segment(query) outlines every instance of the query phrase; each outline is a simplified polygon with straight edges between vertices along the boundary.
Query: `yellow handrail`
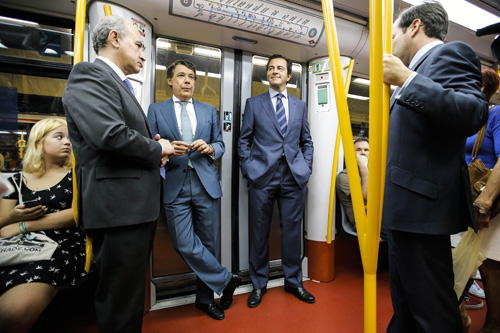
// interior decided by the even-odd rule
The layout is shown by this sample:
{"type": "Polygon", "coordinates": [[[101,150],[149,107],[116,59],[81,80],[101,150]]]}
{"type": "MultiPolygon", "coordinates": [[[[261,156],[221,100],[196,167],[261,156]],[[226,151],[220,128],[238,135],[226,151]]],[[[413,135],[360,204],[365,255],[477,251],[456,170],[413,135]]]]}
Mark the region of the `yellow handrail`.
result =
{"type": "MultiPolygon", "coordinates": [[[[340,126],[338,126],[335,144],[334,157],[332,171],[330,192],[329,207],[328,217],[327,236],[327,244],[331,244],[332,236],[333,215],[336,191],[336,174],[339,156],[340,138],[341,140],[340,126]]],[[[349,88],[351,79],[354,65],[354,59],[351,58],[349,65],[343,68],[348,68],[348,72],[346,77],[345,88],[345,92],[347,95],[349,88]]]]}

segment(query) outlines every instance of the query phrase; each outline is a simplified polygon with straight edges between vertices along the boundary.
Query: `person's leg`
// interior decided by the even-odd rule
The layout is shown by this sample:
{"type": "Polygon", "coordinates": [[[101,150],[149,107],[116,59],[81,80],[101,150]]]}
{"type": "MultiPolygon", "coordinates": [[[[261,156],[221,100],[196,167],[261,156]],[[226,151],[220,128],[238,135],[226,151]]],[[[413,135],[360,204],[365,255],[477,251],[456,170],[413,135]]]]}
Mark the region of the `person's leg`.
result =
{"type": "Polygon", "coordinates": [[[479,332],[486,333],[494,332],[496,333],[500,332],[500,262],[490,259],[486,259],[480,267],[480,272],[486,297],[487,311],[485,322],[482,328],[479,332]]]}
{"type": "Polygon", "coordinates": [[[94,258],[96,262],[96,267],[99,274],[99,281],[95,297],[97,320],[100,332],[128,332],[135,333],[141,331],[144,311],[145,298],[146,276],[150,254],[157,222],[149,222],[134,225],[92,230],[94,258]]]}
{"type": "Polygon", "coordinates": [[[19,333],[24,332],[28,332],[36,322],[41,314],[47,307],[56,295],[58,291],[58,287],[43,283],[26,283],[13,287],[0,296],[0,332],[14,332],[19,333]]]}

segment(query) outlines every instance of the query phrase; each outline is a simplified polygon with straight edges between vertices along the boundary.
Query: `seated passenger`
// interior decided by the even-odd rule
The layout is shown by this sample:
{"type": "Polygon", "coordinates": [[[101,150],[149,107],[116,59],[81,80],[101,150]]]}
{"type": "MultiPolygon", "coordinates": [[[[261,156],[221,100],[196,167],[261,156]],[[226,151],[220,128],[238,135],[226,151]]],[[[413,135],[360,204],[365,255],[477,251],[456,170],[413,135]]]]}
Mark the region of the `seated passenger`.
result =
{"type": "Polygon", "coordinates": [[[62,119],[46,119],[37,123],[31,130],[23,163],[23,172],[15,174],[9,180],[17,191],[0,200],[0,237],[5,238],[28,232],[43,232],[59,244],[50,260],[43,260],[6,267],[0,267],[0,332],[27,332],[36,322],[38,318],[60,289],[75,286],[82,282],[87,274],[84,269],[85,259],[85,235],[75,223],[72,206],[71,144],[69,140],[66,121],[62,119]],[[41,204],[30,208],[25,208],[24,204],[19,204],[19,187],[23,202],[38,198],[41,204]]]}
{"type": "MultiPolygon", "coordinates": [[[[362,192],[365,205],[367,201],[368,183],[368,168],[369,146],[369,141],[367,137],[360,137],[354,141],[354,145],[355,151],[361,183],[362,192]]],[[[355,231],[356,229],[353,207],[351,196],[351,192],[348,179],[347,169],[343,169],[336,177],[336,189],[338,198],[346,213],[348,220],[353,226],[355,231]]]]}

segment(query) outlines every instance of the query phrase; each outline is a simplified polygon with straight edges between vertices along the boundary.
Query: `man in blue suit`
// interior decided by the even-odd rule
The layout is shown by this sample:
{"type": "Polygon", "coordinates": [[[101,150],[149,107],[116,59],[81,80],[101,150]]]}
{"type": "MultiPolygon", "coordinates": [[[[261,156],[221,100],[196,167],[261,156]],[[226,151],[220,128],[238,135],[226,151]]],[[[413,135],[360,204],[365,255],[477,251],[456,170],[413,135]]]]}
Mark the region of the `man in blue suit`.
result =
{"type": "Polygon", "coordinates": [[[149,107],[148,118],[153,133],[171,141],[176,153],[165,166],[164,183],[163,181],[164,194],[163,198],[168,226],[174,247],[197,275],[196,307],[206,312],[210,317],[220,320],[224,318],[224,310],[231,306],[234,291],[241,282],[241,276],[231,273],[219,264],[219,205],[218,200],[222,195],[218,172],[214,162],[224,154],[224,147],[218,114],[214,106],[199,102],[193,99],[196,76],[196,66],[188,60],[177,60],[167,68],[167,80],[173,91],[173,97],[163,102],[153,104],[149,107]],[[214,292],[222,296],[219,304],[214,302],[214,292]]]}
{"type": "Polygon", "coordinates": [[[301,253],[301,226],[304,209],[307,183],[312,170],[313,144],[310,136],[306,104],[287,93],[286,86],[291,77],[292,65],[291,60],[276,54],[271,56],[267,65],[267,78],[270,85],[269,92],[247,99],[238,147],[242,175],[249,180],[250,213],[251,221],[250,272],[253,289],[248,299],[248,306],[252,308],[260,305],[269,277],[269,235],[274,203],[277,199],[280,212],[282,265],[285,277],[285,291],[294,294],[302,301],[314,304],[315,298],[302,286],[301,253]]]}
{"type": "Polygon", "coordinates": [[[394,313],[387,332],[461,332],[463,328],[459,311],[457,296],[454,291],[454,279],[450,241],[450,235],[464,230],[469,226],[476,227],[465,154],[465,139],[478,131],[488,118],[487,103],[481,91],[481,68],[479,60],[472,48],[460,41],[443,44],[448,28],[448,16],[441,4],[434,2],[426,2],[403,12],[395,22],[393,28],[393,55],[384,54],[384,83],[399,86],[392,97],[391,104],[386,179],[382,226],[387,229],[391,290],[394,313]]]}

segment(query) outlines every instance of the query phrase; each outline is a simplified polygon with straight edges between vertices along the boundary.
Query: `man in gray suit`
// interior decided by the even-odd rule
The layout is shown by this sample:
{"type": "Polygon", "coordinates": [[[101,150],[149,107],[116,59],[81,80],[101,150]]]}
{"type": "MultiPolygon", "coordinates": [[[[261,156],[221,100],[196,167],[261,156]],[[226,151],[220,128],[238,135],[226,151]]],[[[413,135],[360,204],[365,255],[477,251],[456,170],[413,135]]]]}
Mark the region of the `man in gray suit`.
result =
{"type": "Polygon", "coordinates": [[[238,147],[238,151],[242,173],[249,181],[250,213],[251,223],[250,275],[254,289],[248,297],[248,306],[253,308],[260,304],[269,278],[269,235],[274,203],[277,199],[280,212],[282,265],[285,277],[285,291],[294,294],[302,301],[314,304],[315,298],[302,286],[301,253],[302,234],[301,230],[306,194],[306,185],[312,170],[313,145],[309,131],[306,104],[287,93],[286,86],[291,77],[292,65],[291,60],[276,54],[271,56],[267,65],[267,78],[270,85],[269,92],[247,99],[238,147]]]}
{"type": "Polygon", "coordinates": [[[93,239],[93,249],[99,280],[95,301],[99,332],[141,332],[144,306],[147,266],[159,212],[160,184],[159,169],[175,151],[167,140],[152,137],[146,117],[132,90],[126,75],[139,72],[145,59],[141,37],[137,29],[119,17],[109,16],[102,19],[96,27],[92,37],[93,47],[98,56],[94,63],[84,62],[76,64],[71,73],[63,97],[63,101],[76,162],[75,167],[78,192],[77,202],[79,214],[79,222],[93,239]]]}
{"type": "Polygon", "coordinates": [[[196,67],[191,61],[181,59],[174,62],[167,68],[167,80],[173,91],[173,97],[163,102],[152,104],[149,108],[148,117],[153,133],[170,140],[175,149],[175,154],[165,166],[164,193],[163,198],[168,226],[174,247],[197,275],[196,307],[204,311],[212,318],[219,320],[224,318],[224,310],[228,309],[232,303],[234,290],[241,284],[241,276],[231,273],[219,264],[219,200],[222,195],[218,171],[214,162],[224,154],[224,146],[218,114],[214,106],[196,101],[192,97],[194,92],[196,76],[196,67]],[[214,302],[214,292],[222,296],[219,304],[214,302]]]}

